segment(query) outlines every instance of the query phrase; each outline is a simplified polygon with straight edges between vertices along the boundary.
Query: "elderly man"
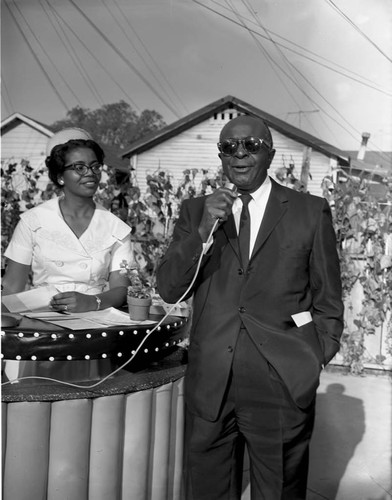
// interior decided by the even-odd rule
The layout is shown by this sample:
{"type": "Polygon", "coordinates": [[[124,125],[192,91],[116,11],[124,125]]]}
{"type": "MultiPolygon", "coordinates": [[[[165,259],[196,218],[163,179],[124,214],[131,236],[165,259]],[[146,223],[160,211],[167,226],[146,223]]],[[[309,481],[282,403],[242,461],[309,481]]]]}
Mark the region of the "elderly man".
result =
{"type": "Polygon", "coordinates": [[[309,443],[313,428],[316,391],[320,372],[336,353],[343,328],[340,271],[330,210],[325,199],[293,191],[276,183],[267,174],[275,153],[270,130],[263,121],[249,116],[240,116],[227,123],[222,129],[218,146],[224,172],[237,189],[221,188],[208,196],[183,201],[173,240],[158,270],[158,289],[165,302],[176,302],[186,291],[193,279],[199,259],[201,263],[199,273],[188,295],[193,295],[194,312],[190,336],[189,361],[186,376],[186,500],[231,500],[240,498],[243,447],[246,443],[250,460],[251,500],[306,499],[309,443]]]}

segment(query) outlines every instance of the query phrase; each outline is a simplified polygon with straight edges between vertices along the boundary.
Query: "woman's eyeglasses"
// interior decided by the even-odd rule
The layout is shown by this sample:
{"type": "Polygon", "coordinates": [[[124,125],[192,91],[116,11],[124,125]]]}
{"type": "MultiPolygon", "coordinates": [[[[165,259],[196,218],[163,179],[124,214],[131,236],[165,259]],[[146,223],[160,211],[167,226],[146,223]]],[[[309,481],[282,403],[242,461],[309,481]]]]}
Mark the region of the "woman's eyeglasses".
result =
{"type": "Polygon", "coordinates": [[[222,141],[217,144],[219,151],[225,156],[234,156],[236,153],[240,144],[241,144],[245,151],[250,154],[255,154],[259,153],[262,147],[266,148],[267,150],[271,150],[271,146],[262,139],[253,136],[249,136],[242,139],[233,138],[229,138],[222,141]]]}
{"type": "Polygon", "coordinates": [[[64,166],[64,170],[68,169],[72,169],[78,174],[81,176],[85,176],[88,172],[90,169],[95,175],[100,174],[103,166],[101,163],[97,162],[93,162],[89,165],[83,162],[74,162],[74,163],[64,166]]]}

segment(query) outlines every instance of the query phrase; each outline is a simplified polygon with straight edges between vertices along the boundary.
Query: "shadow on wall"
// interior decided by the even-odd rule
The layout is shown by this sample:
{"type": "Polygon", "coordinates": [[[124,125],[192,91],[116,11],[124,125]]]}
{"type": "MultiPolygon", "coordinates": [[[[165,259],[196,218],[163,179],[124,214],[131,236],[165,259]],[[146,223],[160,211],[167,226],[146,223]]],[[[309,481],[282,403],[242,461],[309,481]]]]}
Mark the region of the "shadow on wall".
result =
{"type": "Polygon", "coordinates": [[[365,431],[365,419],[364,408],[362,400],[344,394],[345,386],[341,384],[335,383],[328,385],[326,392],[317,394],[315,427],[310,449],[310,465],[308,487],[308,494],[310,499],[322,499],[335,500],[340,482],[353,455],[356,447],[361,441],[365,431]]]}

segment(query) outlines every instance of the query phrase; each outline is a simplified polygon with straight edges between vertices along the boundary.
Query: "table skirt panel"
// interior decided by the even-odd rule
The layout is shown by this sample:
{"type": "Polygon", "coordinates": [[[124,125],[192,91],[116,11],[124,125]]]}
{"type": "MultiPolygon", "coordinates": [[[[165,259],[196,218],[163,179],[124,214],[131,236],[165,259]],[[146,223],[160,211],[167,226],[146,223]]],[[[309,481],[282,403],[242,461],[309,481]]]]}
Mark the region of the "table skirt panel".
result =
{"type": "Polygon", "coordinates": [[[183,468],[184,446],[184,415],[184,406],[183,379],[178,383],[174,383],[173,388],[172,407],[171,411],[170,434],[169,457],[170,470],[172,475],[169,479],[168,486],[167,500],[180,500],[184,498],[183,487],[183,468]]]}
{"type": "Polygon", "coordinates": [[[48,500],[62,500],[67,498],[82,499],[88,499],[88,485],[91,427],[93,400],[81,399],[79,400],[58,401],[52,403],[52,411],[49,454],[50,454],[48,484],[48,500]]]}
{"type": "Polygon", "coordinates": [[[149,469],[150,473],[149,482],[149,498],[153,498],[157,500],[167,500],[169,469],[167,466],[169,459],[170,432],[173,385],[171,384],[159,388],[154,392],[152,406],[151,440],[150,459],[150,465],[149,469]]]}
{"type": "Polygon", "coordinates": [[[130,395],[126,398],[125,409],[125,420],[124,445],[122,475],[122,495],[121,500],[147,500],[149,460],[151,431],[153,388],[130,395]]]}
{"type": "Polygon", "coordinates": [[[51,413],[51,404],[42,402],[26,402],[22,403],[12,403],[8,404],[5,418],[6,426],[5,450],[4,474],[3,479],[3,500],[25,500],[29,499],[42,500],[47,499],[47,490],[49,459],[49,449],[51,413]]]}
{"type": "Polygon", "coordinates": [[[123,395],[117,395],[98,398],[93,401],[93,407],[91,431],[90,458],[89,493],[89,498],[96,500],[116,499],[120,498],[121,487],[124,423],[125,399],[123,395]]]}
{"type": "Polygon", "coordinates": [[[7,405],[6,403],[2,403],[1,409],[2,415],[1,413],[2,441],[2,476],[4,479],[5,469],[4,471],[5,465],[5,458],[7,430],[7,405]]]}
{"type": "Polygon", "coordinates": [[[183,397],[183,378],[156,388],[123,395],[106,396],[94,399],[81,399],[52,402],[2,403],[3,467],[3,500],[63,500],[67,498],[82,500],[164,500],[181,500],[184,420],[183,397]]]}

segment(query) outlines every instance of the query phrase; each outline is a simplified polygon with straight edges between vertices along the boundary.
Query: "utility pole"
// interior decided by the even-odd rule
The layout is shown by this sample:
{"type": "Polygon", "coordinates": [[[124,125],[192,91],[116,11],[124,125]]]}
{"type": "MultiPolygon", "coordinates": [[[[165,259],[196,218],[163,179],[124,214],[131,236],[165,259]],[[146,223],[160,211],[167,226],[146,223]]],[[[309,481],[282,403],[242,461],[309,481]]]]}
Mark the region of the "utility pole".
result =
{"type": "Polygon", "coordinates": [[[316,110],[312,110],[304,111],[306,110],[301,110],[294,112],[289,112],[288,111],[287,116],[293,114],[298,114],[299,116],[299,128],[301,128],[301,118],[303,114],[306,114],[319,112],[319,109],[314,109],[316,110]]]}
{"type": "Polygon", "coordinates": [[[308,191],[308,181],[311,176],[310,172],[310,168],[312,149],[311,147],[305,147],[303,154],[300,179],[305,193],[308,191]]]}

